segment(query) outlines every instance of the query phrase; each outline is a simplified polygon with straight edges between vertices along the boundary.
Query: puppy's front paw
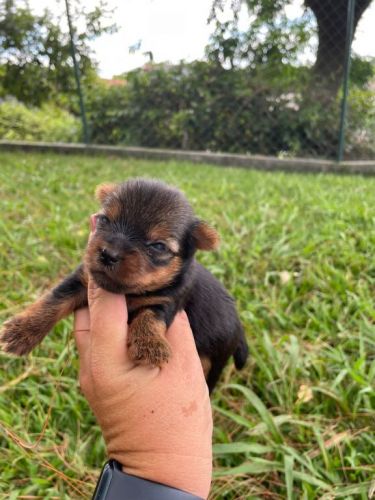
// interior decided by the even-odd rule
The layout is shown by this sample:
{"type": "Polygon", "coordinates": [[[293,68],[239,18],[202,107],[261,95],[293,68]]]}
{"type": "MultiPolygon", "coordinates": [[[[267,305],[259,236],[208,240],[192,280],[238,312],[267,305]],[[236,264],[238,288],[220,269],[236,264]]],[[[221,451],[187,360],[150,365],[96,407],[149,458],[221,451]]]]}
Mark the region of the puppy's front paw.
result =
{"type": "Polygon", "coordinates": [[[143,309],[133,320],[129,326],[128,344],[129,356],[137,363],[156,366],[160,366],[168,361],[171,355],[171,349],[165,337],[166,329],[166,324],[152,309],[143,309]]]}
{"type": "Polygon", "coordinates": [[[134,336],[130,342],[128,348],[129,355],[131,359],[138,363],[157,366],[161,366],[168,361],[171,355],[171,350],[167,341],[159,335],[154,335],[151,337],[146,337],[134,336]]]}
{"type": "Polygon", "coordinates": [[[35,341],[35,326],[31,320],[26,316],[19,315],[12,318],[5,323],[3,325],[0,336],[0,341],[5,352],[21,356],[28,354],[36,344],[35,341]]]}

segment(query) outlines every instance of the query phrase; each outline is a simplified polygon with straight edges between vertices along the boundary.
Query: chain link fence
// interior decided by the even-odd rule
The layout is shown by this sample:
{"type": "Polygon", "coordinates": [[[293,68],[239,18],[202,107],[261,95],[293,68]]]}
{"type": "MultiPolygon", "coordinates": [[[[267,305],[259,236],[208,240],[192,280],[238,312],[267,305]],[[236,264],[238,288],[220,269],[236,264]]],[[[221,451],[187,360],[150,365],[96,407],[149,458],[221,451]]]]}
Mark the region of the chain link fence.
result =
{"type": "MultiPolygon", "coordinates": [[[[70,30],[61,28],[66,17],[63,7],[56,22],[51,13],[34,18],[20,0],[7,0],[0,3],[0,138],[45,140],[82,141],[100,144],[207,151],[285,157],[320,158],[339,160],[375,159],[375,48],[372,31],[375,24],[375,0],[210,0],[207,11],[211,35],[202,58],[191,62],[168,63],[156,61],[151,46],[144,56],[149,61],[139,68],[106,81],[98,78],[91,61],[88,40],[99,32],[109,32],[111,25],[104,29],[100,10],[86,14],[84,28],[79,26],[80,0],[67,0],[58,4],[71,10],[70,30]],[[26,106],[35,106],[45,119],[9,101],[9,97],[26,106]],[[83,95],[74,89],[81,83],[83,95]],[[81,134],[79,118],[84,122],[81,134]]],[[[181,0],[181,12],[193,7],[181,0]]],[[[119,17],[116,22],[125,26],[128,21],[119,17]]],[[[123,58],[130,57],[125,48],[123,58]]],[[[177,42],[171,35],[170,44],[177,42]]],[[[178,22],[171,16],[170,23],[178,22]]],[[[139,44],[130,50],[139,50],[139,44]]],[[[195,34],[191,25],[191,38],[195,34]]]]}
{"type": "Polygon", "coordinates": [[[205,60],[178,64],[157,64],[151,61],[139,69],[123,75],[113,85],[102,90],[102,95],[88,93],[87,104],[92,142],[161,148],[204,150],[236,153],[338,159],[375,159],[375,62],[375,45],[371,41],[371,19],[375,21],[375,8],[371,0],[332,0],[278,1],[252,0],[228,2],[217,0],[213,4],[210,20],[213,34],[207,47],[205,60]],[[368,41],[367,57],[359,57],[355,50],[368,41]]]}

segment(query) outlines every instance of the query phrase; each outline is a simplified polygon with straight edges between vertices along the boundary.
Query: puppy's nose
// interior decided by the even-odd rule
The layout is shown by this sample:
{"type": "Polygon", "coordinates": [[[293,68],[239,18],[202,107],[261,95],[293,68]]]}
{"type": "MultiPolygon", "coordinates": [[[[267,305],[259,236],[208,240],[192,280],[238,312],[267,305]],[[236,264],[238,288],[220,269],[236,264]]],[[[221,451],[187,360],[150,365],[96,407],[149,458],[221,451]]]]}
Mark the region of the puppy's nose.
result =
{"type": "Polygon", "coordinates": [[[110,250],[106,248],[102,248],[100,254],[100,259],[101,263],[107,266],[113,265],[119,261],[120,259],[120,255],[114,250],[110,250]]]}

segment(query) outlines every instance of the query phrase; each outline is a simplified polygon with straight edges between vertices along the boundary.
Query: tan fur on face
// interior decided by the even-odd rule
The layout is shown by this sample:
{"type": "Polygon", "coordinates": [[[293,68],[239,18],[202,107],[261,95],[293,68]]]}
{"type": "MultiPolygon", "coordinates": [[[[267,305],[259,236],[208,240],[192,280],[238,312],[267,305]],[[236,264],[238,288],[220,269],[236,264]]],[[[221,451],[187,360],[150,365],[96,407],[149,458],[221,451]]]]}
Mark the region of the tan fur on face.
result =
{"type": "Polygon", "coordinates": [[[172,238],[168,238],[166,241],[167,244],[170,250],[174,253],[178,253],[180,248],[179,245],[178,241],[172,238]]]}
{"type": "Polygon", "coordinates": [[[151,230],[148,236],[149,236],[150,241],[152,241],[165,240],[171,236],[171,232],[169,228],[166,224],[159,224],[151,230]]]}
{"type": "Polygon", "coordinates": [[[169,265],[148,272],[140,276],[134,284],[139,291],[152,291],[157,290],[166,286],[172,282],[174,278],[178,273],[181,269],[182,265],[181,259],[178,257],[174,257],[169,265]]]}
{"type": "Polygon", "coordinates": [[[98,186],[97,187],[95,193],[96,198],[103,204],[105,200],[110,194],[114,192],[117,186],[116,184],[112,183],[105,183],[98,186]]]}
{"type": "Polygon", "coordinates": [[[149,272],[147,272],[148,266],[148,261],[145,255],[138,251],[133,254],[129,255],[128,254],[121,264],[116,273],[116,277],[123,283],[127,285],[132,291],[132,293],[141,293],[145,291],[140,284],[140,279],[144,274],[149,275],[149,272]]]}
{"type": "Polygon", "coordinates": [[[179,249],[179,244],[178,240],[172,237],[170,229],[165,225],[160,225],[152,229],[148,235],[148,240],[154,242],[161,241],[166,243],[170,250],[174,253],[178,253],[179,249]]]}
{"type": "MultiPolygon", "coordinates": [[[[181,257],[175,256],[168,265],[161,267],[151,267],[147,256],[138,250],[125,256],[123,260],[117,268],[113,277],[114,281],[122,283],[129,289],[129,293],[142,293],[157,290],[171,283],[181,269],[182,265],[181,257]]],[[[99,237],[94,237],[89,243],[85,257],[85,267],[93,271],[102,269],[98,268],[97,259],[98,250],[106,244],[99,237]]],[[[109,274],[109,279],[111,278],[111,274],[109,274]]]]}
{"type": "Polygon", "coordinates": [[[114,197],[109,199],[107,197],[107,202],[104,203],[104,212],[107,217],[111,220],[116,220],[119,216],[121,212],[121,203],[114,197]]]}

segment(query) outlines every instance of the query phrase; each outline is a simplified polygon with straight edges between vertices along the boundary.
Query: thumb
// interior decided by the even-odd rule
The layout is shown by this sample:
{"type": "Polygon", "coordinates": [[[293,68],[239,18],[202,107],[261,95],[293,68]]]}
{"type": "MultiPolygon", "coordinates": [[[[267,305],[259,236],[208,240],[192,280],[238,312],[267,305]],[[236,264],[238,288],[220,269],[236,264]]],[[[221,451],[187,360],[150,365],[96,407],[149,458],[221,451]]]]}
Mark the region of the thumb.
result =
{"type": "Polygon", "coordinates": [[[180,311],[175,317],[171,325],[167,331],[166,337],[171,346],[173,355],[169,364],[173,364],[175,361],[183,359],[190,365],[193,366],[200,367],[201,365],[199,357],[193,335],[187,315],[185,311],[180,311]]]}
{"type": "Polygon", "coordinates": [[[89,276],[88,285],[88,301],[90,314],[91,356],[100,359],[103,364],[109,361],[109,365],[116,369],[119,365],[123,366],[128,361],[127,348],[128,315],[125,297],[124,295],[114,294],[98,287],[91,276],[89,276]]]}

